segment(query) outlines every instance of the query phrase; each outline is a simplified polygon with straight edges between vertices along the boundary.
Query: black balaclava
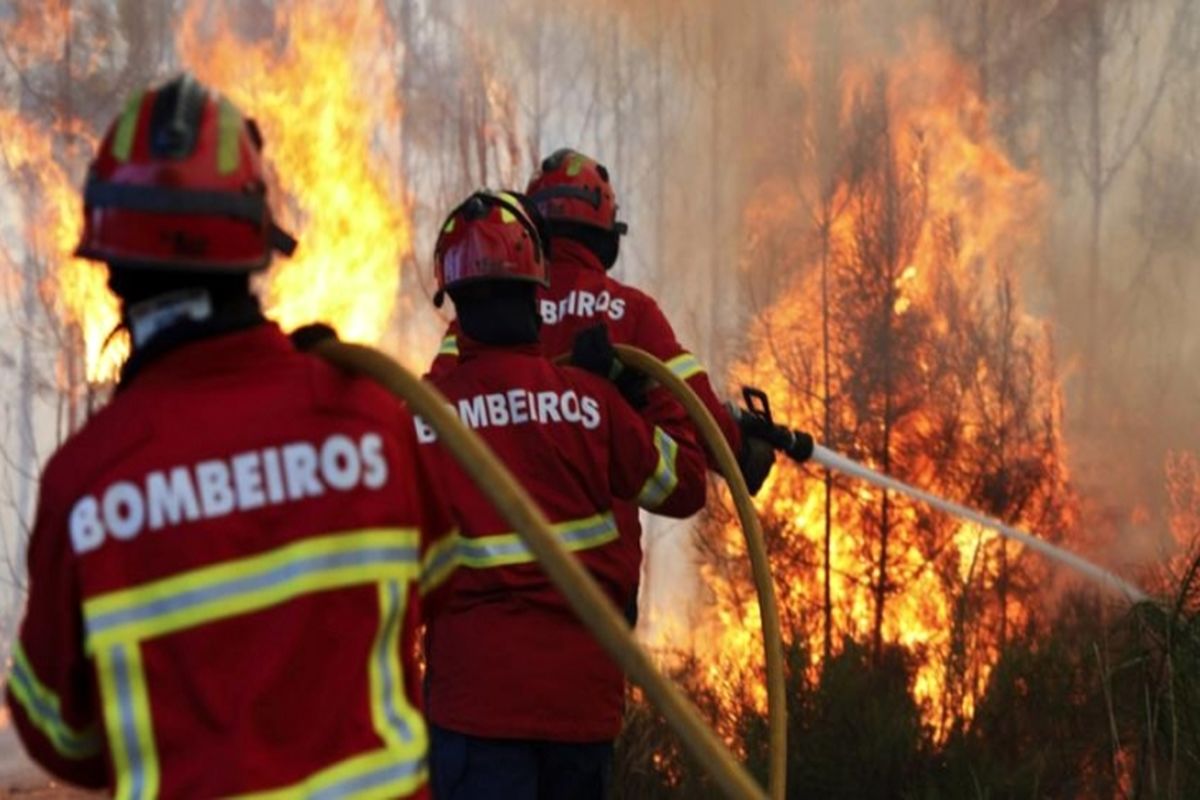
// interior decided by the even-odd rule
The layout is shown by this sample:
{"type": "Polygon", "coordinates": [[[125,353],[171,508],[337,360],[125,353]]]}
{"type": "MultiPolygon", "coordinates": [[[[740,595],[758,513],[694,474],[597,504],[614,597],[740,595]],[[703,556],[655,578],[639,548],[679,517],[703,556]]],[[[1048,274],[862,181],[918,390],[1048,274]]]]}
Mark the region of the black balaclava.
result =
{"type": "Polygon", "coordinates": [[[537,309],[536,284],[524,281],[480,281],[447,290],[455,305],[459,325],[467,338],[483,344],[497,346],[510,346],[532,344],[538,342],[541,319],[537,309]]]}
{"type": "Polygon", "coordinates": [[[246,329],[265,321],[257,299],[251,292],[248,273],[222,274],[218,273],[154,270],[117,264],[109,264],[109,286],[122,302],[122,324],[129,332],[132,344],[132,354],[122,368],[120,385],[124,385],[147,364],[179,346],[197,340],[246,329]]]}
{"type": "Polygon", "coordinates": [[[606,271],[613,267],[619,255],[620,235],[617,231],[607,231],[597,227],[580,223],[554,221],[549,224],[550,236],[568,238],[581,244],[596,256],[606,271]]]}

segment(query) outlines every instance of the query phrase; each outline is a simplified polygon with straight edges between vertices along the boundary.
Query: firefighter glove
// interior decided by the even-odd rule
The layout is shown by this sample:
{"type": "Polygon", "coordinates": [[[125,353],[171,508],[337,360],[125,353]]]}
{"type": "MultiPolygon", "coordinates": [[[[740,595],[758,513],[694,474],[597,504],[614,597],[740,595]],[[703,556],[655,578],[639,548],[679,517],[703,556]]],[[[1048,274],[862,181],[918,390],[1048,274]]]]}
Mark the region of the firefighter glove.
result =
{"type": "Polygon", "coordinates": [[[726,406],[738,424],[741,434],[741,449],[737,456],[738,464],[751,495],[756,495],[761,488],[774,465],[776,448],[769,436],[774,426],[762,416],[746,409],[739,408],[731,403],[726,406]]]}
{"type": "Polygon", "coordinates": [[[638,409],[644,408],[647,402],[648,381],[645,375],[624,365],[619,359],[610,339],[607,327],[602,324],[581,330],[573,340],[571,359],[571,364],[610,380],[625,398],[630,405],[638,409]]]}
{"type": "Polygon", "coordinates": [[[322,342],[330,339],[337,340],[338,336],[334,328],[327,324],[318,322],[304,325],[291,332],[289,336],[294,347],[303,352],[307,352],[322,342]]]}

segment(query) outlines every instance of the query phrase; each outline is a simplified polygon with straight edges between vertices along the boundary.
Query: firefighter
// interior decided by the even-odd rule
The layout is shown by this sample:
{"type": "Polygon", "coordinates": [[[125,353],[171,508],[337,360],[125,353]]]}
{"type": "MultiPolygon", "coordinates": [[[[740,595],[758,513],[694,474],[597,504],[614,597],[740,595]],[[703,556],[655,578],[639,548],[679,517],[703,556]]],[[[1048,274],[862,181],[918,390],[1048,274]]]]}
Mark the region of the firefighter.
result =
{"type": "MultiPolygon", "coordinates": [[[[617,219],[618,208],[607,167],[572,149],[560,149],[544,160],[528,184],[527,195],[541,213],[549,230],[550,284],[539,291],[539,309],[543,323],[541,333],[544,352],[552,356],[572,351],[578,336],[588,330],[580,347],[587,349],[597,339],[591,329],[602,325],[612,342],[636,346],[661,359],[696,392],[715,418],[729,443],[752,493],[757,493],[774,464],[774,449],[761,435],[765,421],[748,412],[720,402],[699,359],[681,345],[661,309],[650,296],[613,278],[609,273],[617,261],[621,238],[629,228],[617,219]]],[[[435,377],[452,367],[460,352],[458,321],[451,323],[429,373],[435,377]]],[[[621,529],[637,539],[641,532],[636,506],[618,502],[615,509],[621,529]]],[[[636,599],[625,609],[632,622],[636,620],[636,599]]],[[[617,380],[635,382],[636,375],[620,374],[617,380]]],[[[710,467],[715,468],[715,459],[708,453],[710,467]]]]}
{"type": "Polygon", "coordinates": [[[28,556],[30,591],[7,686],[7,699],[18,733],[32,758],[67,783],[107,789],[122,798],[203,798],[265,792],[271,796],[426,797],[427,736],[412,677],[414,630],[422,610],[420,556],[448,533],[448,512],[422,463],[411,415],[380,388],[301,352],[260,311],[248,279],[294,242],[271,222],[258,128],[226,100],[185,75],[134,96],[103,141],[87,176],[81,256],[104,262],[133,344],[113,399],[55,453],[45,468],[28,556]]]}
{"type": "MultiPolygon", "coordinates": [[[[536,290],[546,285],[547,267],[535,213],[515,194],[476,193],[448,216],[435,246],[436,302],[450,294],[461,326],[458,361],[433,381],[465,423],[477,431],[527,488],[561,536],[619,607],[626,604],[641,564],[637,541],[616,525],[612,510],[619,499],[672,517],[690,515],[703,507],[706,484],[703,452],[682,417],[671,415],[654,427],[635,411],[607,379],[573,367],[556,366],[541,351],[536,290]]],[[[461,570],[442,611],[429,623],[427,643],[427,695],[432,734],[432,778],[435,797],[444,800],[483,798],[604,798],[614,743],[622,722],[624,689],[622,672],[584,628],[519,539],[455,464],[447,464],[443,483],[454,487],[452,502],[463,530],[454,550],[432,562],[461,570]]],[[[433,444],[435,435],[417,418],[418,439],[433,444]]]]}
{"type": "MultiPolygon", "coordinates": [[[[617,220],[618,205],[606,166],[577,151],[563,147],[544,160],[528,184],[526,193],[544,218],[549,232],[550,284],[539,292],[539,309],[543,322],[541,337],[545,352],[552,356],[570,352],[579,333],[601,324],[607,331],[612,342],[640,347],[663,361],[696,392],[716,419],[738,459],[752,492],[758,491],[774,464],[774,451],[766,441],[756,436],[755,421],[748,418],[739,426],[740,416],[747,413],[719,401],[701,361],[679,343],[673,329],[654,299],[632,286],[621,283],[609,274],[618,259],[621,238],[629,231],[626,223],[617,220]]],[[[459,352],[457,322],[449,326],[429,374],[433,377],[450,368],[459,352]]]]}

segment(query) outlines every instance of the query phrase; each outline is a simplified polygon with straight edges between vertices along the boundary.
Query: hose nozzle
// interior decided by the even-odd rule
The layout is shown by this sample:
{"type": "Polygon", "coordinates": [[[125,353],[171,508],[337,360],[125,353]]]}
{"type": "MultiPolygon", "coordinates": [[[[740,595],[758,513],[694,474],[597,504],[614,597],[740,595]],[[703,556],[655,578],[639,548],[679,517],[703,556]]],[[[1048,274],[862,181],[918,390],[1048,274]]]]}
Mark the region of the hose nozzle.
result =
{"type": "Polygon", "coordinates": [[[743,386],[743,397],[747,407],[740,411],[744,416],[738,420],[744,431],[767,442],[778,451],[783,453],[798,463],[806,462],[813,455],[815,443],[813,437],[807,433],[791,429],[775,423],[772,417],[769,399],[765,392],[757,387],[743,386]]]}

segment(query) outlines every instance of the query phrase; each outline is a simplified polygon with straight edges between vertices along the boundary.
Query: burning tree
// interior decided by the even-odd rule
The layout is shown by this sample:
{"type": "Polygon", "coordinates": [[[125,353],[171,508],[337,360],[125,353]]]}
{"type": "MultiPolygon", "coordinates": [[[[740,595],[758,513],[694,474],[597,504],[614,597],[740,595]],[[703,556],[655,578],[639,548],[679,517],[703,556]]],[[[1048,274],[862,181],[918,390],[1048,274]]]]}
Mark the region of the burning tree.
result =
{"type": "MultiPolygon", "coordinates": [[[[763,268],[785,286],[754,324],[749,357],[735,369],[735,379],[767,388],[781,419],[818,432],[829,408],[828,445],[870,466],[1054,539],[1072,529],[1072,505],[1060,435],[1060,405],[1046,329],[1020,309],[1018,276],[1039,237],[1040,181],[1010,163],[989,132],[987,114],[968,71],[927,36],[888,64],[840,77],[847,117],[831,195],[827,242],[811,215],[776,213],[773,209],[799,207],[774,184],[765,188],[747,214],[747,271],[763,268]],[[824,337],[820,261],[828,247],[828,337],[824,337]]],[[[1039,625],[1037,586],[1046,580],[1042,565],[992,534],[895,496],[834,478],[828,508],[817,475],[783,466],[759,495],[793,660],[793,692],[824,691],[834,665],[845,676],[862,667],[897,676],[902,696],[911,696],[930,741],[942,741],[968,724],[1000,653],[1013,633],[1039,625]],[[823,559],[823,522],[827,509],[833,526],[828,560],[823,559]],[[826,624],[834,633],[829,660],[822,654],[826,624]],[[824,603],[822,570],[829,575],[831,603],[824,603]]],[[[764,711],[756,614],[739,533],[720,512],[699,534],[702,570],[712,604],[712,638],[700,647],[703,670],[691,680],[714,698],[720,727],[733,740],[754,727],[745,720],[764,711]]]]}

